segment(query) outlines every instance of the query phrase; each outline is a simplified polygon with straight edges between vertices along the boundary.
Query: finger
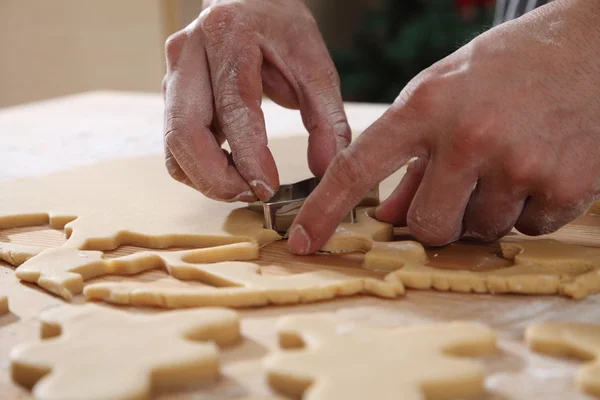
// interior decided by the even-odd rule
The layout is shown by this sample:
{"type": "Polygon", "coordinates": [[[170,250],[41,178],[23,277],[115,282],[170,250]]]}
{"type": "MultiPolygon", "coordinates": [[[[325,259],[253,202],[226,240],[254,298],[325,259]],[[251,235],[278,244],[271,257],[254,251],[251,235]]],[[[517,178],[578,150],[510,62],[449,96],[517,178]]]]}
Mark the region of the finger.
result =
{"type": "Polygon", "coordinates": [[[265,95],[275,102],[283,107],[291,109],[299,109],[299,103],[298,98],[294,88],[274,64],[265,59],[263,62],[261,76],[262,76],[263,88],[265,95]]]}
{"type": "Polygon", "coordinates": [[[420,130],[403,115],[392,109],[387,112],[366,131],[348,148],[337,155],[326,172],[321,182],[308,198],[297,216],[290,232],[289,246],[294,253],[305,254],[318,250],[333,233],[341,220],[375,185],[405,164],[409,159],[424,152],[423,137],[420,130]]]}
{"type": "Polygon", "coordinates": [[[381,221],[390,223],[396,226],[406,226],[406,219],[409,207],[422,180],[427,166],[427,160],[423,158],[417,158],[408,164],[406,172],[399,184],[388,198],[382,202],[375,212],[375,217],[381,221]]]}
{"type": "MultiPolygon", "coordinates": [[[[215,9],[205,17],[203,26],[207,39],[207,55],[215,98],[215,111],[221,128],[231,148],[235,166],[241,175],[250,185],[255,194],[262,200],[269,200],[279,188],[279,180],[275,161],[267,145],[264,117],[261,107],[262,91],[261,74],[262,54],[252,32],[236,31],[232,33],[223,30],[221,24],[215,24],[216,18],[221,18],[215,9]]],[[[228,30],[233,25],[228,24],[228,30]]],[[[224,14],[223,18],[231,14],[224,14]]]]}
{"type": "Polygon", "coordinates": [[[509,187],[501,182],[490,178],[491,179],[481,179],[472,195],[467,207],[464,217],[464,228],[471,236],[484,241],[493,241],[508,234],[517,221],[523,209],[527,195],[524,191],[509,187]]]}
{"type": "Polygon", "coordinates": [[[166,45],[167,59],[167,75],[165,87],[165,145],[169,152],[165,154],[175,161],[168,161],[172,167],[169,172],[174,172],[174,179],[185,180],[179,171],[184,174],[194,187],[210,198],[228,201],[253,199],[254,197],[250,188],[233,166],[229,164],[227,159],[209,128],[213,117],[212,93],[207,62],[203,49],[203,42],[197,35],[180,32],[170,38],[166,45]],[[176,162],[179,168],[173,167],[176,162]]]}
{"type": "Polygon", "coordinates": [[[459,239],[463,231],[462,223],[465,210],[478,179],[476,169],[464,162],[450,163],[448,157],[439,156],[432,159],[429,164],[407,214],[407,225],[411,234],[418,240],[426,244],[436,246],[444,245],[459,239]]]}
{"type": "Polygon", "coordinates": [[[297,55],[298,62],[293,68],[293,73],[297,77],[299,93],[299,105],[304,125],[309,133],[308,161],[311,172],[317,176],[322,177],[336,154],[348,147],[352,138],[351,131],[344,108],[340,88],[340,80],[336,69],[329,55],[316,25],[310,37],[314,38],[307,45],[299,47],[298,51],[303,53],[297,55]]]}
{"type": "Polygon", "coordinates": [[[191,181],[183,171],[172,154],[169,149],[165,145],[165,165],[168,172],[171,177],[179,182],[191,187],[197,190],[197,189],[191,181]]]}
{"type": "Polygon", "coordinates": [[[593,199],[582,200],[574,204],[560,206],[555,203],[541,196],[537,197],[531,196],[526,202],[522,213],[515,225],[518,231],[524,234],[534,236],[552,233],[559,229],[579,216],[583,215],[588,208],[593,204],[593,199]]]}

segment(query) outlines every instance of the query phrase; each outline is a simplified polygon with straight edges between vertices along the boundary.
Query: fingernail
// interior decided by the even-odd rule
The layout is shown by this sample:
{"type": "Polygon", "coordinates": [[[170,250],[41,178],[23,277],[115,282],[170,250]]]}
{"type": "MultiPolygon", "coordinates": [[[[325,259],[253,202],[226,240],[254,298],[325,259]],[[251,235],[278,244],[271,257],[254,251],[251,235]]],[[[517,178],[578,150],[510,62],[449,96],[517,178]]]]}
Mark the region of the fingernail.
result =
{"type": "Polygon", "coordinates": [[[288,245],[292,251],[297,254],[307,254],[309,250],[311,243],[306,231],[303,226],[298,224],[292,230],[289,237],[288,245]]]}
{"type": "Polygon", "coordinates": [[[241,193],[228,201],[231,202],[235,202],[239,201],[244,202],[252,202],[256,200],[256,195],[250,190],[241,193]]]}
{"type": "Polygon", "coordinates": [[[249,183],[252,188],[254,189],[254,193],[262,200],[267,200],[271,198],[272,198],[275,193],[274,190],[263,181],[261,180],[254,180],[249,183]]]}

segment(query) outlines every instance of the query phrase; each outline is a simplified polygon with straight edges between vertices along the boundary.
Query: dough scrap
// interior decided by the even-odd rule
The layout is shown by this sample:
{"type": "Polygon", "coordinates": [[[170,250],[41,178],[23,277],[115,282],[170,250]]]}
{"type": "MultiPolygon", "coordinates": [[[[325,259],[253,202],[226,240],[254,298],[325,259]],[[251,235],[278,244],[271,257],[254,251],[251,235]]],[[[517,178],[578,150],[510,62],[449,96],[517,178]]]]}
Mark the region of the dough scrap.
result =
{"type": "Polygon", "coordinates": [[[118,399],[147,398],[152,388],[169,388],[216,379],[219,373],[218,350],[215,344],[226,346],[237,342],[240,338],[238,314],[231,310],[215,308],[169,312],[148,316],[135,315],[90,304],[80,306],[64,306],[52,309],[41,314],[41,341],[14,346],[10,354],[11,372],[13,380],[28,388],[33,388],[33,394],[38,399],[118,399]]]}
{"type": "Polygon", "coordinates": [[[89,284],[84,290],[84,295],[91,300],[99,300],[116,304],[140,306],[155,306],[169,308],[197,307],[208,306],[241,307],[306,303],[328,300],[338,297],[360,294],[370,294],[387,298],[394,298],[404,293],[404,286],[393,277],[383,280],[355,277],[332,271],[317,271],[285,276],[262,275],[260,265],[246,262],[222,262],[213,264],[195,265],[172,275],[181,279],[193,279],[213,286],[200,286],[170,285],[159,282],[145,283],[105,282],[89,284]]]}
{"type": "Polygon", "coordinates": [[[260,246],[281,238],[275,231],[263,229],[263,216],[238,203],[226,203],[210,200],[198,192],[172,179],[167,173],[162,155],[111,161],[44,176],[0,183],[0,229],[12,227],[48,225],[55,229],[64,229],[69,239],[64,246],[86,250],[112,250],[122,245],[131,245],[155,249],[174,247],[190,247],[199,248],[246,241],[256,241],[260,246]]]}
{"type": "Polygon", "coordinates": [[[485,326],[474,323],[453,323],[386,330],[377,330],[358,325],[346,325],[323,318],[308,316],[284,317],[277,322],[277,327],[281,348],[294,350],[269,354],[265,360],[268,382],[272,388],[294,398],[317,400],[341,399],[348,400],[362,400],[372,398],[380,400],[395,399],[412,400],[458,398],[483,392],[484,373],[478,364],[471,360],[457,359],[452,356],[480,356],[493,353],[496,348],[495,332],[485,326]]]}
{"type": "Polygon", "coordinates": [[[60,247],[47,250],[25,262],[16,269],[16,275],[19,279],[37,284],[48,291],[70,301],[75,294],[81,293],[84,281],[96,277],[109,274],[136,274],[150,269],[163,268],[172,275],[176,277],[184,276],[186,272],[195,268],[194,263],[206,263],[230,260],[248,260],[258,258],[258,244],[253,242],[243,242],[226,245],[192,250],[172,251],[145,251],[126,256],[108,260],[103,258],[103,253],[99,251],[89,251],[66,247],[60,247]]]}
{"type": "Polygon", "coordinates": [[[525,340],[532,350],[554,356],[574,356],[588,362],[577,372],[576,383],[581,390],[593,395],[600,397],[600,325],[577,323],[565,323],[547,322],[532,325],[526,329],[525,340]]]}
{"type": "Polygon", "coordinates": [[[9,311],[9,307],[8,298],[4,295],[0,295],[0,315],[3,315],[8,313],[9,311]]]}
{"type": "Polygon", "coordinates": [[[365,258],[364,267],[368,269],[380,269],[384,266],[400,268],[391,273],[408,288],[419,289],[434,289],[444,291],[486,293],[556,294],[578,299],[600,292],[600,249],[567,244],[554,240],[544,239],[519,242],[503,242],[501,246],[504,258],[514,262],[514,266],[479,272],[475,271],[443,269],[426,266],[423,261],[426,257],[424,249],[414,241],[405,249],[395,243],[380,243],[365,258]]]}
{"type": "Polygon", "coordinates": [[[35,256],[43,251],[45,249],[32,246],[24,245],[13,243],[0,242],[0,260],[4,261],[8,263],[13,266],[17,266],[20,265],[29,259],[35,256]]]}
{"type": "Polygon", "coordinates": [[[394,271],[404,267],[406,268],[417,267],[426,264],[428,260],[427,256],[423,247],[420,243],[413,241],[397,241],[386,243],[374,243],[371,250],[365,254],[362,267],[371,270],[375,270],[394,271]]]}
{"type": "Polygon", "coordinates": [[[388,242],[392,240],[394,233],[392,224],[381,222],[375,219],[373,215],[375,208],[365,208],[357,210],[356,223],[341,223],[333,235],[323,246],[319,251],[329,253],[341,253],[357,251],[366,252],[371,250],[375,242],[388,242]]]}

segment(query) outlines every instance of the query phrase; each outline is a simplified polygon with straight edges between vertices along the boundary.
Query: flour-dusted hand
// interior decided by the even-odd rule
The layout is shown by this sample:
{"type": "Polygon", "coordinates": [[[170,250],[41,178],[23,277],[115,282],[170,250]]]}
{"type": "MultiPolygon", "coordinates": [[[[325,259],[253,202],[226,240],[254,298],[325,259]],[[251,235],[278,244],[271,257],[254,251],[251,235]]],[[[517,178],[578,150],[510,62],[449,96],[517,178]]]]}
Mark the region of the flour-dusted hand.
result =
{"type": "Polygon", "coordinates": [[[267,142],[261,103],[263,92],[280,105],[300,110],[304,124],[309,133],[308,161],[311,171],[321,177],[334,156],[349,144],[351,136],[339,91],[339,78],[312,15],[301,0],[268,0],[204,1],[205,9],[191,25],[171,36],[166,43],[167,73],[163,82],[166,106],[165,117],[165,148],[167,169],[174,178],[195,188],[211,198],[227,201],[252,201],[257,197],[263,200],[270,198],[279,188],[278,172],[267,142]],[[231,148],[231,156],[219,147],[226,139],[231,148]]]}
{"type": "Polygon", "coordinates": [[[406,223],[410,231],[418,240],[431,245],[443,245],[458,239],[465,231],[484,240],[491,240],[505,235],[514,226],[525,234],[540,234],[552,232],[584,212],[600,192],[600,3],[596,0],[557,0],[517,20],[499,26],[481,35],[455,53],[418,75],[401,93],[390,109],[348,148],[336,156],[319,186],[305,203],[292,228],[290,243],[292,251],[303,254],[317,251],[332,234],[340,221],[368,190],[405,164],[413,157],[419,157],[397,189],[375,212],[378,219],[398,224],[406,223]]]}

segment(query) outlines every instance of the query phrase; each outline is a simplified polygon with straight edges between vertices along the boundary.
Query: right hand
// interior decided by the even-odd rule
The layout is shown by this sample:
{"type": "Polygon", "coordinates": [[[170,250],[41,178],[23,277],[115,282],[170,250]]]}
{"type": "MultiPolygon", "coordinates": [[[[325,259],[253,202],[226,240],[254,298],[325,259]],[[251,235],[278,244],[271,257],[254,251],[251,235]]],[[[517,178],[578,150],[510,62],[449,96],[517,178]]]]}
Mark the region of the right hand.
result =
{"type": "Polygon", "coordinates": [[[279,189],[279,180],[276,165],[267,144],[264,117],[260,106],[263,93],[282,106],[300,110],[304,124],[309,133],[308,164],[313,174],[321,177],[336,154],[349,145],[351,133],[343,107],[339,86],[339,78],[312,15],[301,0],[205,0],[205,9],[196,20],[184,29],[172,35],[166,42],[167,73],[163,81],[163,91],[165,98],[165,145],[166,167],[173,178],[195,188],[208,197],[224,201],[240,201],[267,200],[279,189]],[[232,150],[231,156],[219,147],[226,139],[232,150]]]}

